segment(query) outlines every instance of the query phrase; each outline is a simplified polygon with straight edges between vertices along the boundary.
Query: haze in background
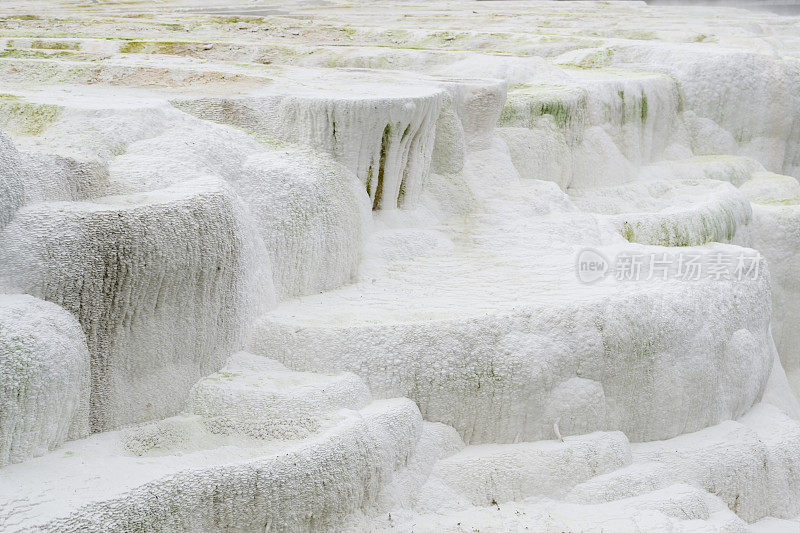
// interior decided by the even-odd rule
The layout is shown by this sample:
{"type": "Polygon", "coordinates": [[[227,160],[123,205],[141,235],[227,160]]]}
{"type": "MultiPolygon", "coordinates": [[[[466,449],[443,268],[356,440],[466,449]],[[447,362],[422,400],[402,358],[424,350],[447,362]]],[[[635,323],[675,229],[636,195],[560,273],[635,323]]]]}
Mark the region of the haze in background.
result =
{"type": "Polygon", "coordinates": [[[683,0],[645,0],[649,5],[713,5],[737,7],[754,10],[761,10],[768,11],[784,15],[796,15],[800,14],[800,0],[765,0],[761,1],[755,0],[705,0],[701,1],[683,0]]]}

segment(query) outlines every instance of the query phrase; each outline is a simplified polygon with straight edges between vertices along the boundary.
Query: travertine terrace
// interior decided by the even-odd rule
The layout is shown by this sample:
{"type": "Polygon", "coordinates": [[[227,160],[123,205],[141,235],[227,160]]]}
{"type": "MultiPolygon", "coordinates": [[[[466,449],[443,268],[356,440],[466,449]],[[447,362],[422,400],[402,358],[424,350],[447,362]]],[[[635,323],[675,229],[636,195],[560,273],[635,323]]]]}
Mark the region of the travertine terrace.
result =
{"type": "Polygon", "coordinates": [[[641,2],[402,1],[7,0],[0,3],[0,529],[4,531],[654,531],[775,532],[800,530],[800,79],[800,18],[719,7],[649,6],[641,2]]]}

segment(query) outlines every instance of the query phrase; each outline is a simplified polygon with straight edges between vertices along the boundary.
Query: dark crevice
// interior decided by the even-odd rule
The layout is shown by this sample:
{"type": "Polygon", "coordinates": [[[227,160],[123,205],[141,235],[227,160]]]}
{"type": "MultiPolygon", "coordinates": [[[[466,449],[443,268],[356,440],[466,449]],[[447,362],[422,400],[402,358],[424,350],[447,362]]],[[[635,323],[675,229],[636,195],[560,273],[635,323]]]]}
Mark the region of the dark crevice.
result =
{"type": "Polygon", "coordinates": [[[389,139],[391,132],[390,124],[389,126],[388,123],[383,132],[381,144],[379,165],[376,189],[373,204],[373,210],[376,210],[380,208],[382,200],[384,176],[389,139]]]}

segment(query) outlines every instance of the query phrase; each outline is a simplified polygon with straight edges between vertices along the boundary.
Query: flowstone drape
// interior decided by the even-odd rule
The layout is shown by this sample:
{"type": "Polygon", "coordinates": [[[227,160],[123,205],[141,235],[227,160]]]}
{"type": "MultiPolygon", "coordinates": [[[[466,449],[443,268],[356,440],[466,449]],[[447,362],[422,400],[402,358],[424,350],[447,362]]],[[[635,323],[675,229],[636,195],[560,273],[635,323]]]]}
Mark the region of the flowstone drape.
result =
{"type": "Polygon", "coordinates": [[[0,5],[0,529],[7,531],[570,531],[796,531],[800,525],[800,311],[796,265],[800,252],[800,18],[723,8],[650,6],[639,2],[226,2],[224,8],[192,0],[126,3],[11,0],[0,5]]]}

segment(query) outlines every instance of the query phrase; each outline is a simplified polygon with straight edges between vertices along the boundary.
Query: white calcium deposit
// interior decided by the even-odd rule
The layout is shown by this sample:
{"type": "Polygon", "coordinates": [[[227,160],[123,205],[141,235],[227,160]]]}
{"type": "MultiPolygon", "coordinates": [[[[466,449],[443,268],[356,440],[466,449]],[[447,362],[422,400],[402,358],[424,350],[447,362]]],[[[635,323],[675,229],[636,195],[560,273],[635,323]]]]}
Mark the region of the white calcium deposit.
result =
{"type": "Polygon", "coordinates": [[[192,0],[134,1],[8,0],[0,5],[0,531],[431,531],[566,531],[765,532],[800,530],[800,18],[725,7],[650,6],[638,1],[354,1],[192,0]],[[686,276],[686,261],[716,275],[686,276]],[[625,270],[619,258],[638,258],[640,270],[625,270]]]}

